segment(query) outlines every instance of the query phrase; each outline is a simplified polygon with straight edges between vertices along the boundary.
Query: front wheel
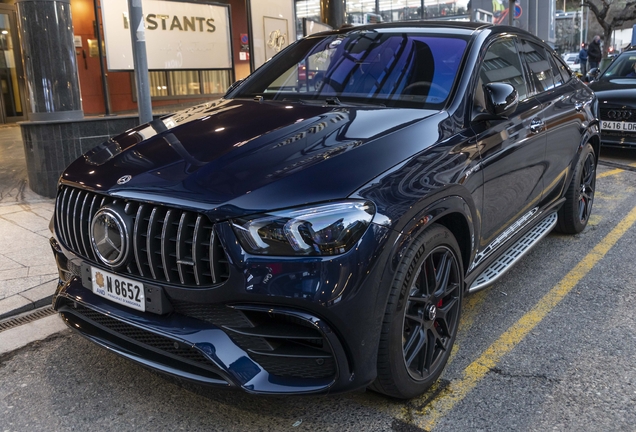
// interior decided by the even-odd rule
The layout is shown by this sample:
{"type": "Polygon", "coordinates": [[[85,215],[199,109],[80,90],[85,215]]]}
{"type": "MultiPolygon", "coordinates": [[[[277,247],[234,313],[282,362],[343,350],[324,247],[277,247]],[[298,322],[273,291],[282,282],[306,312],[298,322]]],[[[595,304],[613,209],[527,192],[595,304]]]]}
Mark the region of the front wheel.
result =
{"type": "Polygon", "coordinates": [[[410,246],[398,269],[389,297],[382,329],[378,357],[378,376],[371,389],[393,397],[406,399],[421,395],[438,379],[448,360],[457,332],[463,294],[463,273],[458,244],[450,231],[441,225],[432,225],[410,246]]]}
{"type": "Polygon", "coordinates": [[[591,214],[595,191],[596,171],[596,159],[594,149],[588,142],[583,149],[576,167],[573,174],[572,180],[565,195],[566,201],[559,211],[558,214],[557,231],[567,234],[576,234],[582,231],[586,226],[591,214]]]}

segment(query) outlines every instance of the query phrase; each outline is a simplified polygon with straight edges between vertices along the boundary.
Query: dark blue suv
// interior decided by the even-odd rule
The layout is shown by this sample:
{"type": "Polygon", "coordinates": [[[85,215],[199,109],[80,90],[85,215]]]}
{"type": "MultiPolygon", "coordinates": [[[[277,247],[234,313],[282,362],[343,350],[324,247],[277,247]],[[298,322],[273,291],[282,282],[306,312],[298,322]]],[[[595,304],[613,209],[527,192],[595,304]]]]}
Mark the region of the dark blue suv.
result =
{"type": "Polygon", "coordinates": [[[90,340],[140,364],[196,382],[241,388],[252,393],[325,393],[369,387],[392,397],[409,398],[422,393],[441,375],[455,339],[464,295],[490,285],[555,227],[566,234],[584,230],[593,205],[599,138],[595,96],[542,41],[515,28],[466,23],[406,23],[358,27],[310,36],[291,45],[243,81],[233,85],[225,97],[131,129],[88,152],[68,167],[59,181],[52,244],[61,275],[53,305],[69,326],[90,340]]]}

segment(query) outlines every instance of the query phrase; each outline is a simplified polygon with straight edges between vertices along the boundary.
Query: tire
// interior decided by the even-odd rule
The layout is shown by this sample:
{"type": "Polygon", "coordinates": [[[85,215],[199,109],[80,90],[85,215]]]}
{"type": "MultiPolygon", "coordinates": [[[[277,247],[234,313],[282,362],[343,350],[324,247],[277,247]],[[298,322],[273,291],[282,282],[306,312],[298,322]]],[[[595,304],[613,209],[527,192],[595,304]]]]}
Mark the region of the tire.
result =
{"type": "Polygon", "coordinates": [[[406,399],[421,395],[438,379],[448,360],[456,337],[464,289],[463,269],[461,264],[459,247],[452,233],[443,226],[434,224],[420,235],[410,246],[400,264],[391,288],[381,332],[378,356],[378,376],[370,389],[395,398],[406,399]]]}
{"type": "Polygon", "coordinates": [[[595,191],[596,171],[596,159],[594,150],[588,142],[583,149],[573,175],[572,180],[565,194],[566,201],[560,209],[558,213],[557,231],[566,234],[576,234],[582,231],[587,225],[592,209],[595,191]]]}

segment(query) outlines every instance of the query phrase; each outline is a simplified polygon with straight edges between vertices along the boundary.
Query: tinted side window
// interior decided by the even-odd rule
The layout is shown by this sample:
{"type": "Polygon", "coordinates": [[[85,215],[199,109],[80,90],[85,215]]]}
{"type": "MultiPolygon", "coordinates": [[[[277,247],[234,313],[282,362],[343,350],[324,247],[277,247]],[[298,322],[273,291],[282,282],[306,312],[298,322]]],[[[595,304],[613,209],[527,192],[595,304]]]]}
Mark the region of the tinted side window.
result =
{"type": "Polygon", "coordinates": [[[494,82],[508,83],[515,87],[518,93],[519,100],[523,100],[528,97],[528,93],[521,64],[514,40],[512,39],[506,39],[494,43],[488,48],[479,72],[480,85],[483,90],[483,85],[494,82]]]}
{"type": "Polygon", "coordinates": [[[549,90],[554,87],[554,83],[552,73],[552,68],[545,50],[539,45],[525,40],[521,42],[521,51],[529,70],[531,80],[533,84],[534,90],[533,94],[549,90]]]}
{"type": "Polygon", "coordinates": [[[549,56],[550,64],[552,69],[552,73],[554,82],[554,86],[557,87],[563,85],[565,81],[555,60],[554,56],[550,55],[549,56]]]}
{"type": "Polygon", "coordinates": [[[552,59],[557,66],[564,83],[567,83],[571,78],[572,77],[569,69],[565,63],[556,55],[552,55],[552,59]]]}

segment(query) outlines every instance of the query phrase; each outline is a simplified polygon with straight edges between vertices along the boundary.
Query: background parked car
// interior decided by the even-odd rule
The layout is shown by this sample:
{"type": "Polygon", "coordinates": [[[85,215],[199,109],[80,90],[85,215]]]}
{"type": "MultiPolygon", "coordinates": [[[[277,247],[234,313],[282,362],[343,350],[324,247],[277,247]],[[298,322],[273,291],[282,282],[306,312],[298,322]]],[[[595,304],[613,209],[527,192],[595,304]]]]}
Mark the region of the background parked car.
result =
{"type": "Polygon", "coordinates": [[[580,73],[581,69],[580,60],[578,54],[579,53],[567,53],[562,55],[562,57],[573,72],[577,72],[580,73]]]}
{"type": "Polygon", "coordinates": [[[624,147],[636,147],[636,49],[632,48],[625,51],[617,56],[614,60],[598,78],[589,85],[596,94],[599,101],[599,117],[601,121],[601,138],[603,146],[624,147]]]}

